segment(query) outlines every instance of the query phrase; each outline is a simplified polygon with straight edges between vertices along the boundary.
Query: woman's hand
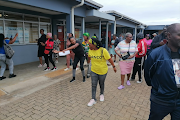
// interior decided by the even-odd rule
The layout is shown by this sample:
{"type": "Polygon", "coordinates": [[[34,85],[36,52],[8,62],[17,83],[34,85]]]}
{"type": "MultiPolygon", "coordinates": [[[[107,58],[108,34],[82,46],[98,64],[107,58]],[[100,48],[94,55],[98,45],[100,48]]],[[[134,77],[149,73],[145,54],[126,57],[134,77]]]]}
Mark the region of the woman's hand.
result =
{"type": "Polygon", "coordinates": [[[113,69],[115,73],[117,72],[116,67],[113,68],[113,69]]]}
{"type": "Polygon", "coordinates": [[[40,42],[42,46],[44,46],[46,45],[42,42],[40,42]]]}
{"type": "Polygon", "coordinates": [[[134,55],[131,55],[127,58],[129,59],[134,58],[134,55]]]}
{"type": "Polygon", "coordinates": [[[54,53],[59,53],[61,51],[53,50],[54,53]]]}

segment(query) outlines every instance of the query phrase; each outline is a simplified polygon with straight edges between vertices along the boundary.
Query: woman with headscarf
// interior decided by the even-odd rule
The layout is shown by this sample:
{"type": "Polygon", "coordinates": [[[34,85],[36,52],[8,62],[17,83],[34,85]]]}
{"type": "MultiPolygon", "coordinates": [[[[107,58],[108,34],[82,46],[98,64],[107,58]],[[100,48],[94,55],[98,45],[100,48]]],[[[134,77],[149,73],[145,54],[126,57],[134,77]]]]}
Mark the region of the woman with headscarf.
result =
{"type": "Polygon", "coordinates": [[[45,59],[45,63],[47,64],[47,68],[44,69],[44,71],[49,71],[50,70],[49,65],[49,61],[52,63],[53,67],[51,70],[51,71],[55,71],[56,69],[56,67],[54,61],[53,62],[52,57],[53,51],[52,53],[53,50],[54,42],[52,38],[52,33],[47,33],[46,38],[47,38],[47,42],[46,40],[45,45],[42,41],[41,44],[43,46],[45,46],[44,54],[46,55],[44,55],[45,59]]]}
{"type": "Polygon", "coordinates": [[[85,82],[85,77],[84,66],[83,68],[85,57],[85,53],[82,45],[80,41],[76,41],[74,37],[70,37],[69,40],[71,43],[68,48],[62,51],[58,51],[56,50],[52,51],[55,53],[64,52],[70,50],[72,50],[75,54],[75,56],[73,66],[73,78],[70,82],[76,81],[75,80],[76,68],[79,61],[80,61],[80,67],[82,74],[83,78],[83,82],[85,82]]]}
{"type": "Polygon", "coordinates": [[[103,47],[102,43],[97,39],[95,38],[93,38],[89,40],[89,45],[90,49],[88,55],[88,64],[91,60],[92,67],[91,65],[91,74],[92,90],[92,98],[88,104],[88,106],[93,106],[91,105],[96,104],[96,90],[98,82],[99,80],[100,88],[100,101],[104,101],[104,85],[105,79],[107,75],[108,69],[108,67],[106,63],[107,59],[110,62],[113,67],[113,68],[116,73],[116,69],[114,63],[107,50],[104,48],[103,47]]]}
{"type": "Polygon", "coordinates": [[[126,33],[126,39],[120,42],[115,49],[116,54],[120,57],[120,61],[119,64],[121,72],[121,85],[117,88],[120,90],[124,88],[125,88],[124,83],[125,75],[127,75],[127,84],[128,86],[131,85],[129,79],[130,81],[130,77],[134,63],[135,59],[135,56],[138,52],[137,46],[135,41],[131,39],[133,38],[131,33],[126,33]],[[118,50],[120,50],[120,53],[118,53],[118,50]]]}

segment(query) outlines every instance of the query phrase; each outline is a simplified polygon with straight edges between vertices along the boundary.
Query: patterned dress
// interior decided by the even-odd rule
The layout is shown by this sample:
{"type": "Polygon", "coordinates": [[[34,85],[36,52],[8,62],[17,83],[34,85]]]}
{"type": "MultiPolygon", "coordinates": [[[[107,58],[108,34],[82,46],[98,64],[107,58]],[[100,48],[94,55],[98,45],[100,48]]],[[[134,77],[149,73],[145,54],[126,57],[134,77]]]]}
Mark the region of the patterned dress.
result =
{"type": "MultiPolygon", "coordinates": [[[[59,47],[60,42],[61,43],[59,39],[55,40],[54,41],[54,45],[53,49],[59,51],[60,50],[59,47]]],[[[57,58],[59,57],[59,54],[58,53],[54,53],[54,57],[57,58]]]]}

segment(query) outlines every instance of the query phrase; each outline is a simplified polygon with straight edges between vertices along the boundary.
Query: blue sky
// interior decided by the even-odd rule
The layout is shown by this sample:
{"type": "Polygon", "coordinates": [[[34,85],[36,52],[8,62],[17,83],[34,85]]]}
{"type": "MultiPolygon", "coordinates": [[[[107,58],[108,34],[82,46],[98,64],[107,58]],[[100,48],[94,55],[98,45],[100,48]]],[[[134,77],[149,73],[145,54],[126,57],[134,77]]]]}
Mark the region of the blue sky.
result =
{"type": "Polygon", "coordinates": [[[102,11],[114,10],[125,15],[135,19],[145,24],[150,25],[166,25],[174,23],[180,23],[180,0],[93,0],[103,5],[104,7],[99,10],[102,11]]]}

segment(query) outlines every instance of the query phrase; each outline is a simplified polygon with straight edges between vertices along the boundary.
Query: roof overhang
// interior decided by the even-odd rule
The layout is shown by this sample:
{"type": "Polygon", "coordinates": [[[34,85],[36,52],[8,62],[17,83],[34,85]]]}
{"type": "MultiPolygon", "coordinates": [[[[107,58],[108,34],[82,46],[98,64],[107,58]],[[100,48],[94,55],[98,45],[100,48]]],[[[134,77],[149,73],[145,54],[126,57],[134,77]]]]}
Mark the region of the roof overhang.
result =
{"type": "Polygon", "coordinates": [[[146,26],[146,25],[136,20],[125,15],[113,10],[109,11],[105,11],[103,12],[114,16],[118,19],[123,19],[134,23],[138,25],[141,25],[146,26]]]}
{"type": "MultiPolygon", "coordinates": [[[[91,7],[98,9],[102,8],[104,6],[92,0],[85,0],[84,4],[91,7]]],[[[81,0],[77,0],[75,1],[81,2],[81,0]]]]}
{"type": "Polygon", "coordinates": [[[101,12],[97,10],[93,10],[95,9],[86,11],[86,19],[85,17],[87,23],[88,22],[97,22],[101,19],[103,21],[108,21],[106,22],[111,21],[115,21],[115,17],[111,15],[101,12]]]}

